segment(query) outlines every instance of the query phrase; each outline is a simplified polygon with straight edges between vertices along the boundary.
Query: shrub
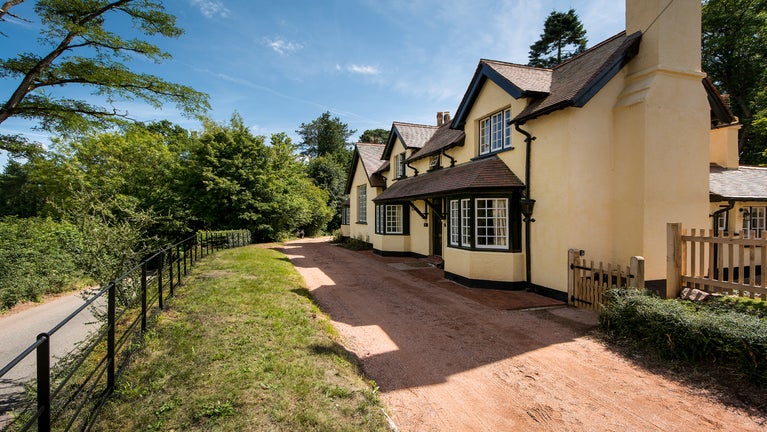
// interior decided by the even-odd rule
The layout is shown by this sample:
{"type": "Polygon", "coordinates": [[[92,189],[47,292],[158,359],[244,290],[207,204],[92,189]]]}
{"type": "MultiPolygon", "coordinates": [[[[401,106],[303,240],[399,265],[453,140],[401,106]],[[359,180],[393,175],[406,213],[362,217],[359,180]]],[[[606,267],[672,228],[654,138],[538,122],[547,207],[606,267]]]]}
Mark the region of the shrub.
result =
{"type": "Polygon", "coordinates": [[[19,219],[10,217],[0,220],[0,309],[7,309],[22,301],[37,301],[45,294],[64,292],[73,283],[83,276],[77,267],[77,257],[83,250],[83,238],[75,226],[69,223],[37,218],[19,219]]]}
{"type": "Polygon", "coordinates": [[[600,318],[600,326],[611,335],[633,339],[655,350],[664,357],[686,361],[712,364],[753,380],[761,387],[767,386],[767,320],[752,314],[729,309],[704,306],[690,302],[675,300],[665,300],[634,290],[611,290],[600,318]]]}

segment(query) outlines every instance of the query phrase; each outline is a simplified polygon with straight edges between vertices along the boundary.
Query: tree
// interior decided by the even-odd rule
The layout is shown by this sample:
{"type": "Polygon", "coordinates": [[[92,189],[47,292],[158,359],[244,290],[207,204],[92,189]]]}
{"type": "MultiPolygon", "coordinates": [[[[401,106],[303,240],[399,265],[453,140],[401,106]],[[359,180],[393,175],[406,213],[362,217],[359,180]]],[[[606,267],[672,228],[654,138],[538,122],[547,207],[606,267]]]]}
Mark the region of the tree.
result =
{"type": "Polygon", "coordinates": [[[377,129],[373,129],[365,130],[359,138],[359,142],[368,143],[385,143],[388,139],[390,130],[379,128],[377,129]]]}
{"type": "Polygon", "coordinates": [[[308,123],[302,123],[296,132],[302,138],[302,142],[298,146],[303,156],[314,157],[350,153],[350,147],[347,139],[357,131],[349,129],[347,124],[341,122],[340,118],[336,117],[331,118],[330,112],[325,112],[316,119],[308,123]]]}
{"type": "Polygon", "coordinates": [[[585,50],[587,42],[586,32],[574,9],[570,9],[567,13],[552,11],[544,23],[544,30],[537,42],[530,46],[529,59],[528,65],[538,67],[552,67],[560,63],[568,58],[585,50]]]}
{"type": "MultiPolygon", "coordinates": [[[[110,104],[120,99],[144,101],[154,107],[160,107],[163,102],[172,102],[184,113],[190,115],[205,111],[209,106],[207,96],[187,86],[168,82],[156,76],[134,72],[123,64],[141,56],[157,63],[171,56],[148,41],[137,38],[127,39],[108,28],[127,18],[147,38],[159,36],[175,38],[184,32],[176,25],[174,16],[165,12],[162,3],[151,0],[37,0],[34,9],[41,23],[40,40],[44,41],[38,53],[20,53],[13,57],[0,59],[0,77],[19,80],[16,88],[0,108],[0,124],[12,116],[39,121],[40,128],[47,131],[81,132],[93,126],[102,126],[131,120],[129,112],[97,105],[92,102],[54,95],[59,88],[77,86],[89,89],[110,104]],[[41,50],[48,45],[49,50],[41,50]]],[[[0,149],[19,153],[29,148],[29,142],[22,135],[0,135],[0,149]]],[[[25,0],[11,0],[4,4],[0,21],[11,7],[21,4],[25,0]]]]}
{"type": "Polygon", "coordinates": [[[767,117],[767,94],[763,91],[767,83],[767,49],[767,0],[708,0],[703,2],[702,13],[702,65],[704,70],[719,88],[730,96],[732,110],[743,125],[739,135],[739,150],[742,164],[767,164],[767,158],[763,154],[767,148],[767,128],[761,127],[767,117]]]}

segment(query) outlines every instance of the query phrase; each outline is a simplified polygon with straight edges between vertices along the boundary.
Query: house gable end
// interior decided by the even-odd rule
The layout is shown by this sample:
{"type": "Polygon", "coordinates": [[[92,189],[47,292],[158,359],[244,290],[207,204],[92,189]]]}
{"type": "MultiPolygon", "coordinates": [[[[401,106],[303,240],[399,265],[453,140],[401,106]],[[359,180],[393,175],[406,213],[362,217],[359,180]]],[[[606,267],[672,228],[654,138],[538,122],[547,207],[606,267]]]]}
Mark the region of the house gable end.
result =
{"type": "Polygon", "coordinates": [[[451,124],[451,128],[456,129],[463,129],[469,113],[480,93],[487,79],[489,79],[514,98],[518,99],[528,94],[519,87],[502,75],[483,60],[481,60],[476,72],[458,108],[456,116],[451,124]]]}

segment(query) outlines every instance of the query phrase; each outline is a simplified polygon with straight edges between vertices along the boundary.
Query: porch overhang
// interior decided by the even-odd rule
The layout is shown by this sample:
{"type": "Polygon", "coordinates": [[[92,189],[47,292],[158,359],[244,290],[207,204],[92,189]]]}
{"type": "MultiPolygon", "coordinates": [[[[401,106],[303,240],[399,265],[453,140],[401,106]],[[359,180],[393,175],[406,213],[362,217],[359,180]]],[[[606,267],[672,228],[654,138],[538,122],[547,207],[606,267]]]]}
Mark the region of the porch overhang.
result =
{"type": "Polygon", "coordinates": [[[508,167],[505,163],[496,156],[491,156],[452,167],[440,169],[416,176],[403,179],[397,181],[372,200],[377,203],[400,201],[409,201],[439,197],[462,192],[499,192],[525,188],[524,184],[508,167]]]}

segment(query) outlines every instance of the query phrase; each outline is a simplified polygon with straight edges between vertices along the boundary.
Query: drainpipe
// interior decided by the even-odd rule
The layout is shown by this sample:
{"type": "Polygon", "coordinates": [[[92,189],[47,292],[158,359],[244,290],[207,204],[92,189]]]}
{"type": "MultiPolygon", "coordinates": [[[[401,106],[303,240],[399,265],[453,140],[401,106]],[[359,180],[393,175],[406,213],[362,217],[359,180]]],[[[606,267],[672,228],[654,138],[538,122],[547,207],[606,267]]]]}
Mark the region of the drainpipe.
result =
{"type": "MultiPolygon", "coordinates": [[[[520,127],[520,123],[514,123],[515,130],[524,135],[525,137],[526,149],[525,172],[525,181],[526,189],[525,194],[526,198],[531,199],[530,169],[531,163],[531,147],[532,141],[536,139],[531,134],[520,127]]],[[[524,219],[525,225],[525,259],[526,281],[528,290],[532,289],[531,264],[531,242],[530,238],[531,232],[531,224],[534,220],[531,215],[524,219]]]]}

